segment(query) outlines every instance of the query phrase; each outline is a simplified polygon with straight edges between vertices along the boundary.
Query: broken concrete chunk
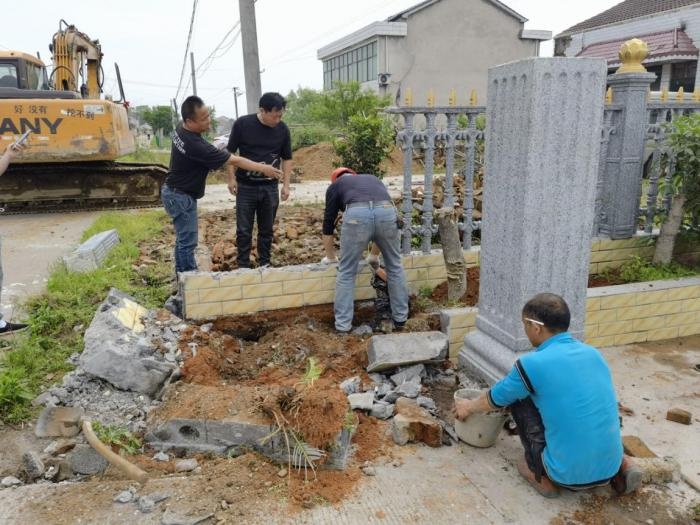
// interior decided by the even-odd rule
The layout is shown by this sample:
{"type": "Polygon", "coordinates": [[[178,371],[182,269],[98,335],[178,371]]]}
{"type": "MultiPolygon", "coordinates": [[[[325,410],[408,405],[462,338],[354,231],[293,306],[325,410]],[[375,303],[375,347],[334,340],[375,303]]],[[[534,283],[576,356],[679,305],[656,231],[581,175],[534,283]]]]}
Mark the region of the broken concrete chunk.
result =
{"type": "Polygon", "coordinates": [[[72,439],[62,439],[51,442],[44,450],[44,453],[51,456],[55,456],[60,454],[64,454],[69,451],[73,449],[76,445],[76,441],[72,439]]]}
{"type": "Polygon", "coordinates": [[[133,298],[115,289],[111,289],[107,297],[100,306],[84,336],[85,349],[80,357],[80,365],[87,373],[105,380],[118,388],[152,395],[157,392],[176,367],[174,363],[168,362],[150,345],[150,341],[143,337],[144,327],[141,319],[147,314],[147,310],[137,304],[133,298]]]}
{"type": "Polygon", "coordinates": [[[22,456],[22,465],[28,479],[32,481],[41,477],[45,471],[45,467],[38,453],[34,451],[26,451],[22,456]]]}
{"type": "Polygon", "coordinates": [[[340,384],[340,387],[345,393],[347,395],[353,394],[359,392],[361,383],[361,379],[357,376],[347,379],[340,384]]]}
{"type": "Polygon", "coordinates": [[[170,458],[168,454],[161,451],[155,454],[152,459],[158,461],[165,462],[170,460],[170,458]]]}
{"type": "Polygon", "coordinates": [[[692,422],[692,415],[690,412],[680,408],[671,408],[667,413],[666,418],[667,420],[679,423],[686,425],[690,425],[692,422]]]}
{"type": "Polygon", "coordinates": [[[392,404],[396,402],[396,400],[403,396],[399,393],[393,390],[390,390],[384,397],[383,395],[382,401],[392,404]]]}
{"type": "Polygon", "coordinates": [[[120,241],[116,228],[93,235],[70,254],[63,257],[64,263],[69,271],[76,272],[85,272],[92,271],[98,268],[109,253],[120,241]]]}
{"type": "Polygon", "coordinates": [[[680,464],[673,458],[671,457],[657,458],[635,458],[634,463],[642,472],[642,483],[651,484],[660,484],[679,481],[681,477],[681,473],[680,464]]]}
{"type": "Polygon", "coordinates": [[[175,467],[175,472],[186,472],[194,470],[198,465],[197,459],[191,458],[193,459],[187,459],[181,460],[176,462],[175,467]]]}
{"type": "Polygon", "coordinates": [[[435,404],[434,400],[428,397],[422,396],[418,396],[416,400],[418,406],[424,408],[429,411],[433,411],[437,410],[436,404],[435,404]]]}
{"type": "Polygon", "coordinates": [[[394,410],[394,405],[387,403],[378,402],[374,404],[371,410],[370,415],[373,417],[380,419],[387,419],[393,416],[394,410]]]}
{"type": "Polygon", "coordinates": [[[405,398],[399,398],[396,404],[396,414],[392,421],[392,436],[395,442],[400,445],[404,445],[410,442],[423,442],[432,447],[439,447],[442,443],[442,427],[439,421],[428,413],[426,410],[420,407],[412,400],[405,398]]]}
{"type": "Polygon", "coordinates": [[[407,382],[403,383],[396,388],[395,391],[399,396],[410,398],[417,398],[421,391],[421,385],[413,382],[407,382]]]}
{"type": "Polygon", "coordinates": [[[371,338],[368,353],[369,363],[367,367],[367,372],[375,372],[385,370],[399,366],[409,365],[418,363],[444,360],[447,354],[449,343],[448,337],[440,332],[434,331],[432,332],[404,333],[400,334],[378,335],[371,338]]]}
{"type": "Polygon", "coordinates": [[[22,485],[22,481],[21,481],[17,478],[13,476],[8,476],[3,478],[0,482],[0,486],[5,487],[10,487],[22,485]]]}
{"type": "Polygon", "coordinates": [[[36,437],[75,437],[80,431],[80,421],[84,413],[84,409],[77,407],[54,407],[50,406],[43,409],[36,424],[35,431],[36,437]]]}
{"type": "Polygon", "coordinates": [[[73,472],[80,474],[91,475],[97,474],[105,470],[108,465],[107,461],[89,445],[77,445],[72,453],[70,457],[70,466],[73,472]]]}
{"type": "Polygon", "coordinates": [[[33,407],[46,406],[55,406],[59,403],[59,399],[55,396],[49,391],[46,391],[36,397],[31,403],[33,407]]]}
{"type": "Polygon", "coordinates": [[[398,372],[390,377],[391,380],[397,387],[405,382],[415,382],[420,383],[422,378],[425,374],[425,366],[422,364],[418,364],[402,369],[398,372]]]}
{"type": "Polygon", "coordinates": [[[374,402],[374,391],[369,392],[350,394],[348,397],[348,401],[352,410],[358,409],[363,410],[371,410],[373,406],[374,402]]]}
{"type": "Polygon", "coordinates": [[[131,491],[127,490],[121,492],[115,497],[113,501],[119,503],[128,503],[132,501],[134,497],[134,495],[131,491]]]}

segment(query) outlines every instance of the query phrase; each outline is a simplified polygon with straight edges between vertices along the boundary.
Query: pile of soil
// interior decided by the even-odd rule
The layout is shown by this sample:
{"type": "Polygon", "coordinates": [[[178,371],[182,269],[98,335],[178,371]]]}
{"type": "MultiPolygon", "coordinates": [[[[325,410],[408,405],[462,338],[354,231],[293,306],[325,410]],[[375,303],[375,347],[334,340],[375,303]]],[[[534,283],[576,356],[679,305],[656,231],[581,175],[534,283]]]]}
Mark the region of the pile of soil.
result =
{"type": "MultiPolygon", "coordinates": [[[[339,160],[335,154],[331,142],[321,142],[311,146],[300,148],[293,152],[294,170],[298,182],[324,180],[329,180],[330,174],[336,166],[334,164],[339,160]]],[[[387,160],[382,163],[382,167],[386,171],[385,176],[398,176],[403,174],[403,152],[396,146],[387,160]]],[[[419,161],[415,159],[413,168],[414,172],[422,172],[423,168],[419,161]]]]}

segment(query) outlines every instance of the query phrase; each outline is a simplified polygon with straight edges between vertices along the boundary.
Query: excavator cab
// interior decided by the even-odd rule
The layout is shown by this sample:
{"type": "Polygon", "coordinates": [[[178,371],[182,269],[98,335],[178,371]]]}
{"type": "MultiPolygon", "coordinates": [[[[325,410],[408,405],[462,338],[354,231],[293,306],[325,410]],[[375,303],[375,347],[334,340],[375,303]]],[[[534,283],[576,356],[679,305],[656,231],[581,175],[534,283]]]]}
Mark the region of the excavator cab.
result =
{"type": "MultiPolygon", "coordinates": [[[[159,165],[118,163],[115,159],[135,151],[134,135],[129,126],[127,104],[102,98],[103,71],[101,46],[98,40],[93,40],[73,26],[62,20],[49,48],[52,53],[52,70],[49,75],[41,60],[29,54],[16,51],[0,52],[0,152],[27,131],[31,131],[26,147],[0,179],[0,209],[11,212],[144,206],[159,203],[160,188],[168,169],[159,165]]],[[[119,81],[121,100],[124,101],[123,90],[119,81]]]]}

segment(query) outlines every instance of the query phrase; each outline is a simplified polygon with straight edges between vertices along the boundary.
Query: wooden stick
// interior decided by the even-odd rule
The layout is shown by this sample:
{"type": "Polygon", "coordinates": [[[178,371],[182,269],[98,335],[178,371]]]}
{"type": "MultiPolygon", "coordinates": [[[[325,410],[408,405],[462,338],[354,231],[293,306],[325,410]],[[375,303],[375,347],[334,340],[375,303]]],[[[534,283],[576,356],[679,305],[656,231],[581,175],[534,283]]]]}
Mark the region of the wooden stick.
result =
{"type": "Polygon", "coordinates": [[[116,467],[129,478],[134,480],[144,485],[148,478],[148,474],[143,470],[112,451],[108,446],[101,442],[94,432],[90,420],[82,419],[82,429],[90,445],[103,457],[111,464],[116,467]]]}

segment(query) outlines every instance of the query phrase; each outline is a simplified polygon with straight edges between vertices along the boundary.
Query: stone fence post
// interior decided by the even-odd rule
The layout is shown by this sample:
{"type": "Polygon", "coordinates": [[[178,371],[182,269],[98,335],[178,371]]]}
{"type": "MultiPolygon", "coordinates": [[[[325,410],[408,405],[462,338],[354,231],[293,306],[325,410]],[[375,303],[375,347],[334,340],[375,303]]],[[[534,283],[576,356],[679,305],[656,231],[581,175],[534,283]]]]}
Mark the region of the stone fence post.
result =
{"type": "Polygon", "coordinates": [[[648,90],[656,75],[647,72],[641,63],[647,56],[647,44],[638,39],[632,39],[621,46],[620,57],[622,64],[616,73],[608,76],[607,81],[611,87],[614,106],[621,109],[614,131],[609,137],[607,157],[602,165],[597,200],[601,204],[598,211],[596,233],[615,239],[633,238],[638,229],[639,210],[642,187],[642,175],[644,151],[648,123],[647,104],[648,90]]]}
{"type": "Polygon", "coordinates": [[[579,58],[532,58],[489,69],[483,212],[479,311],[476,331],[466,336],[459,357],[460,365],[473,369],[488,381],[495,382],[508,371],[519,353],[531,349],[521,323],[521,309],[528,299],[539,292],[553,292],[564,297],[572,312],[571,332],[580,338],[583,334],[590,246],[594,219],[596,185],[600,154],[606,68],[605,59],[579,58]]]}

